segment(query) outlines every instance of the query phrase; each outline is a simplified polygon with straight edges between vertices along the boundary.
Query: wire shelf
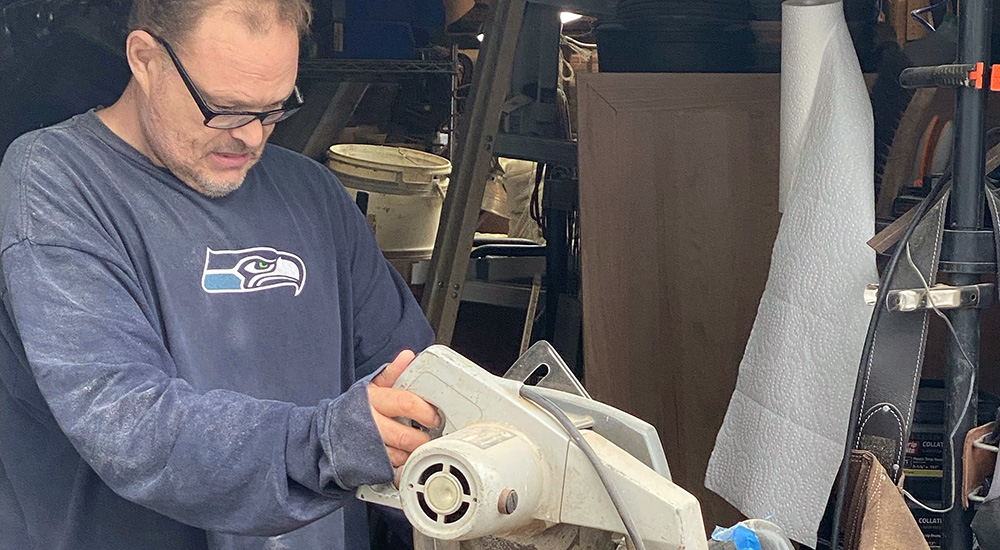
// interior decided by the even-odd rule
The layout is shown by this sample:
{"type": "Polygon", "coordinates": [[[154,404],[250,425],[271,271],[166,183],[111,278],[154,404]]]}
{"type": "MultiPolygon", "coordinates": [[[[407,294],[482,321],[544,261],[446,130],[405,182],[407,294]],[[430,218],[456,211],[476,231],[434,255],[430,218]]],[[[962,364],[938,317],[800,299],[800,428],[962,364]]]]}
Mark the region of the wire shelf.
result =
{"type": "Polygon", "coordinates": [[[320,78],[331,75],[383,75],[390,74],[394,75],[411,74],[456,74],[458,65],[450,59],[427,60],[409,59],[308,59],[299,61],[299,74],[305,78],[320,78]]]}

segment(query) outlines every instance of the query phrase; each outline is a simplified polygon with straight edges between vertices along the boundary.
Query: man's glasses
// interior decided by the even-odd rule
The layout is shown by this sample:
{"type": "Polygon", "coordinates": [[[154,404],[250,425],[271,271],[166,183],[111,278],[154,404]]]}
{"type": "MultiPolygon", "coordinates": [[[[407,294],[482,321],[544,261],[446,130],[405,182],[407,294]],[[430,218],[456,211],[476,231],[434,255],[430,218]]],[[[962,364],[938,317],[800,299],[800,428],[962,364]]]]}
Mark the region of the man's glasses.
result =
{"type": "Polygon", "coordinates": [[[281,108],[262,112],[242,111],[218,111],[209,107],[203,96],[196,87],[168,42],[152,33],[145,31],[163,46],[204,117],[204,124],[210,128],[221,129],[235,129],[246,125],[258,119],[262,125],[272,125],[288,118],[301,108],[305,101],[297,86],[293,88],[292,95],[281,108]]]}

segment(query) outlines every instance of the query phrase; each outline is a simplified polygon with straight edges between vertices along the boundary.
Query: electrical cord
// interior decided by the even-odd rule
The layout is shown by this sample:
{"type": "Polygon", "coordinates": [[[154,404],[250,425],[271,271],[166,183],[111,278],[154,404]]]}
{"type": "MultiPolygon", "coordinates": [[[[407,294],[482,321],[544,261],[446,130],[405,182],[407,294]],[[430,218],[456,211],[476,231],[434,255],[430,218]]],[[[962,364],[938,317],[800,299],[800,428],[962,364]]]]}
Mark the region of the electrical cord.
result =
{"type": "Polygon", "coordinates": [[[583,49],[588,59],[592,52],[587,50],[595,50],[599,46],[595,43],[586,43],[576,39],[568,35],[563,34],[561,37],[564,41],[570,45],[575,47],[574,49],[578,51],[583,49]]]}
{"type": "Polygon", "coordinates": [[[855,386],[845,448],[837,483],[837,492],[830,531],[831,548],[837,548],[842,513],[846,496],[850,459],[854,444],[853,438],[858,428],[864,378],[868,361],[872,353],[874,342],[875,330],[885,306],[889,288],[899,263],[901,255],[916,228],[937,201],[951,179],[952,174],[950,169],[935,182],[925,198],[916,206],[917,210],[914,217],[907,226],[896,247],[883,273],[880,283],[880,290],[878,294],[864,344],[855,386]]]}
{"type": "Polygon", "coordinates": [[[625,527],[628,536],[636,550],[645,550],[644,544],[638,534],[637,530],[618,490],[611,479],[606,467],[569,417],[552,401],[532,386],[522,385],[519,392],[521,396],[537,405],[552,415],[563,427],[570,437],[584,453],[593,466],[617,511],[625,527]]]}
{"type": "MultiPolygon", "coordinates": [[[[951,496],[949,506],[943,509],[931,508],[916,498],[905,489],[901,492],[912,502],[925,510],[934,513],[947,513],[954,508],[956,501],[955,457],[954,440],[967,414],[973,396],[975,385],[975,371],[974,368],[969,383],[969,387],[961,415],[949,435],[950,475],[951,496]]],[[[956,343],[965,361],[973,368],[974,364],[966,351],[959,338],[956,330],[950,320],[936,305],[931,297],[931,289],[926,279],[913,261],[909,244],[906,242],[905,249],[907,262],[920,279],[926,294],[926,303],[945,323],[956,343]]]]}
{"type": "Polygon", "coordinates": [[[536,223],[544,236],[546,233],[546,222],[542,206],[542,186],[548,166],[544,163],[537,163],[534,186],[529,203],[529,212],[530,216],[536,223]]]}

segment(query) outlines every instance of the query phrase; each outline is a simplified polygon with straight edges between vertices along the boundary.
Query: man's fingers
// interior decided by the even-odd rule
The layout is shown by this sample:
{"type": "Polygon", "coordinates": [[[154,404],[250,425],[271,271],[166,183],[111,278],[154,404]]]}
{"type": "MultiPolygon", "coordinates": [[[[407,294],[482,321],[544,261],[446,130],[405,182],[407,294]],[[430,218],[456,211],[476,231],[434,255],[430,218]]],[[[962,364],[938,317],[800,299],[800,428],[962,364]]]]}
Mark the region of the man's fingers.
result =
{"type": "Polygon", "coordinates": [[[437,427],[440,423],[440,418],[433,406],[409,391],[392,388],[399,376],[414,359],[415,355],[411,350],[403,350],[385,369],[373,378],[367,389],[373,416],[391,462],[395,468],[401,467],[416,448],[430,440],[429,435],[423,431],[402,424],[393,418],[399,417],[409,418],[427,427],[437,427]]]}
{"type": "Polygon", "coordinates": [[[402,417],[411,419],[428,428],[437,427],[440,423],[440,418],[433,406],[409,391],[393,388],[385,388],[369,385],[368,390],[370,404],[376,411],[387,417],[402,417]]]}
{"type": "Polygon", "coordinates": [[[402,350],[390,364],[377,375],[373,378],[372,382],[376,385],[382,387],[392,387],[400,375],[415,357],[414,351],[408,350],[402,350]]]}
{"type": "Polygon", "coordinates": [[[410,454],[406,452],[396,448],[387,447],[386,449],[391,463],[394,468],[394,484],[398,489],[399,477],[399,469],[407,460],[410,454]]]}
{"type": "Polygon", "coordinates": [[[430,437],[427,433],[417,429],[406,426],[390,418],[386,417],[374,411],[374,418],[383,441],[387,448],[403,451],[407,454],[414,451],[419,446],[430,441],[430,437]]]}

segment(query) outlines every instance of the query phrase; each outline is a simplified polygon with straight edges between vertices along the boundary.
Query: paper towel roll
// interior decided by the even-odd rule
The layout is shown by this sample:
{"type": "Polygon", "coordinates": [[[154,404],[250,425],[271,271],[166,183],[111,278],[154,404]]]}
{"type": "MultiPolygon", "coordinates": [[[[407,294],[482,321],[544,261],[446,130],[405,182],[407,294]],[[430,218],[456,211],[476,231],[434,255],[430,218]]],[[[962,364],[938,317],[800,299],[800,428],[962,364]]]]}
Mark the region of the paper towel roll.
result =
{"type": "Polygon", "coordinates": [[[769,516],[794,539],[815,547],[816,532],[842,457],[855,380],[871,311],[861,297],[866,284],[877,281],[874,253],[865,243],[874,233],[873,150],[873,118],[868,94],[839,1],[791,0],[782,4],[781,189],[786,193],[783,215],[773,250],[769,276],[739,371],[737,385],[708,467],[705,486],[727,499],[749,517],[769,516]]]}
{"type": "MultiPolygon", "coordinates": [[[[780,132],[779,212],[787,212],[789,194],[796,181],[795,171],[800,166],[805,145],[804,135],[810,123],[816,91],[828,67],[823,65],[823,59],[832,41],[840,41],[840,34],[847,38],[847,44],[851,43],[844,18],[842,2],[825,0],[791,0],[782,3],[780,132]]],[[[849,64],[858,65],[855,53],[852,48],[844,67],[849,64]]]]}

